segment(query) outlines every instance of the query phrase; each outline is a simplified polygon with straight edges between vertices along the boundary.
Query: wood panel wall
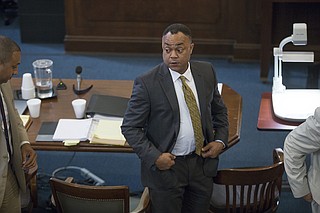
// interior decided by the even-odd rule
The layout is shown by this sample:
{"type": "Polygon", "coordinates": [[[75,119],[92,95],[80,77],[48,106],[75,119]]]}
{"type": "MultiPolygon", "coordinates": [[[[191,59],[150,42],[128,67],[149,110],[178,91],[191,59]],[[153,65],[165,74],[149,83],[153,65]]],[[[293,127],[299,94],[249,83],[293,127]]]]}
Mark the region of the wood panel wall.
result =
{"type": "MultiPolygon", "coordinates": [[[[161,39],[162,31],[170,24],[176,22],[180,22],[189,26],[192,31],[195,44],[194,54],[205,55],[213,55],[217,57],[228,57],[234,60],[242,60],[246,61],[259,60],[260,52],[260,37],[262,6],[261,1],[251,0],[199,0],[195,1],[187,0],[116,0],[65,0],[65,15],[66,33],[64,41],[66,51],[79,52],[85,51],[92,52],[140,53],[155,53],[159,54],[161,51],[161,39]]],[[[291,17],[292,13],[286,13],[282,16],[284,21],[277,22],[277,28],[281,30],[287,28],[286,32],[292,30],[292,25],[295,20],[291,17]]],[[[318,35],[316,38],[320,38],[319,21],[311,21],[316,24],[315,31],[318,35]]],[[[283,35],[280,33],[276,33],[278,37],[283,35]]],[[[319,40],[314,43],[320,44],[319,40]]],[[[306,17],[309,15],[303,12],[306,17]]]]}
{"type": "Polygon", "coordinates": [[[19,20],[21,37],[21,41],[27,43],[62,43],[64,39],[65,34],[65,19],[64,4],[64,0],[19,0],[18,3],[19,20]]]}

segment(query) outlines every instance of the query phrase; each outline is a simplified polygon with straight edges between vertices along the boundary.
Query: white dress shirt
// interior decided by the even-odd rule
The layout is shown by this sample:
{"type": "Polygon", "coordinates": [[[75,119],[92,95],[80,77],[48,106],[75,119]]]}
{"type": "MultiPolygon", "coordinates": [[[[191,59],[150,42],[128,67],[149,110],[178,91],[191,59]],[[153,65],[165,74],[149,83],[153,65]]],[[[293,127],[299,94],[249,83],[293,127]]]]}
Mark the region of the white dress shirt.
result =
{"type": "MultiPolygon", "coordinates": [[[[195,139],[194,134],[191,117],[185,100],[184,95],[182,88],[182,83],[180,78],[181,74],[170,69],[169,69],[171,74],[178,100],[179,105],[180,119],[180,128],[176,143],[173,150],[172,149],[172,154],[177,156],[186,155],[191,152],[195,151],[195,139]]],[[[183,75],[187,80],[186,82],[193,92],[199,109],[199,103],[195,83],[191,71],[189,63],[187,71],[183,75]]]]}

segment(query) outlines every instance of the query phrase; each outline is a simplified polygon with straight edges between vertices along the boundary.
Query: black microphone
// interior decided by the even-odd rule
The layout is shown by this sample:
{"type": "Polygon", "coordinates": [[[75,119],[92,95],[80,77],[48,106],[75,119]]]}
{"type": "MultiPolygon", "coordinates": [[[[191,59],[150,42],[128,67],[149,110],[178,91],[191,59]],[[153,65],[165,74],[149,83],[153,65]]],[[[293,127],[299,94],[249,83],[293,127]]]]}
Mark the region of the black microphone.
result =
{"type": "Polygon", "coordinates": [[[77,90],[80,90],[80,86],[81,82],[82,79],[80,74],[82,73],[82,67],[81,66],[77,66],[75,70],[75,71],[77,75],[77,90]]]}
{"type": "Polygon", "coordinates": [[[75,71],[77,75],[77,85],[76,87],[74,83],[73,85],[73,89],[74,93],[78,95],[83,94],[89,91],[93,86],[94,85],[92,85],[87,88],[81,90],[80,87],[82,79],[81,75],[80,75],[82,72],[82,68],[81,66],[77,66],[75,70],[75,71]]]}

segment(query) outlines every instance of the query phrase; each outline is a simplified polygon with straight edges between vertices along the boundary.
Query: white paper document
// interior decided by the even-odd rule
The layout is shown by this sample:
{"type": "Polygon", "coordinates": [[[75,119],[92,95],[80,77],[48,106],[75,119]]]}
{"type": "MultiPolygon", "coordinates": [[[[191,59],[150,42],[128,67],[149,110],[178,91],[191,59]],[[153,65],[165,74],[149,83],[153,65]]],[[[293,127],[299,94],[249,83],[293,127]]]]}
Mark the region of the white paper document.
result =
{"type": "Polygon", "coordinates": [[[53,140],[55,141],[74,140],[86,141],[89,137],[92,125],[92,119],[60,119],[57,126],[53,136],[53,140]]]}

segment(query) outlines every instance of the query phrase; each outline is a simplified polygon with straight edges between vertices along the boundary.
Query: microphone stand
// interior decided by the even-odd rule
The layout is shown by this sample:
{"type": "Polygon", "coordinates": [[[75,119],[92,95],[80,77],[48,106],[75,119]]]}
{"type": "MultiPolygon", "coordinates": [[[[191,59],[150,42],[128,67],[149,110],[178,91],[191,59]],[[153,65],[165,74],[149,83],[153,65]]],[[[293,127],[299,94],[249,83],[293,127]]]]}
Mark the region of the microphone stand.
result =
{"type": "Polygon", "coordinates": [[[77,66],[75,71],[77,75],[77,87],[75,87],[74,83],[73,85],[73,89],[74,93],[78,95],[87,93],[93,86],[94,85],[92,85],[85,89],[80,89],[81,83],[81,79],[82,81],[81,75],[80,75],[82,71],[82,67],[81,66],[77,66]]]}

